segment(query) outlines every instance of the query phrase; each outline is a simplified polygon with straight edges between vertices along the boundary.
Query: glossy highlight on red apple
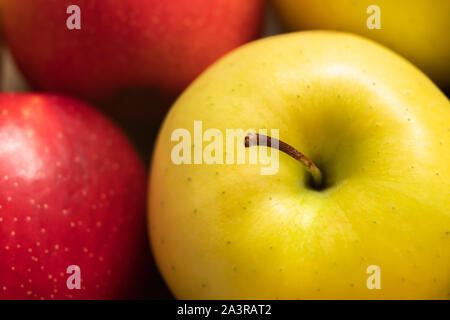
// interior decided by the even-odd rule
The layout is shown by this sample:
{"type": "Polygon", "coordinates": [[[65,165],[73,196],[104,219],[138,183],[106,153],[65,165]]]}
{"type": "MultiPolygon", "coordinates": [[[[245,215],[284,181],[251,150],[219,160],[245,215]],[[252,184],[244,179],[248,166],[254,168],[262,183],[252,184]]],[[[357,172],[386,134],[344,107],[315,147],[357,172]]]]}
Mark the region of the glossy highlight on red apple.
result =
{"type": "Polygon", "coordinates": [[[67,97],[38,94],[0,94],[0,299],[110,299],[134,297],[142,275],[149,256],[144,227],[146,174],[140,159],[126,138],[109,120],[83,103],[67,97]],[[81,274],[81,288],[69,290],[66,281],[72,275],[66,272],[70,265],[80,266],[81,274]]]}

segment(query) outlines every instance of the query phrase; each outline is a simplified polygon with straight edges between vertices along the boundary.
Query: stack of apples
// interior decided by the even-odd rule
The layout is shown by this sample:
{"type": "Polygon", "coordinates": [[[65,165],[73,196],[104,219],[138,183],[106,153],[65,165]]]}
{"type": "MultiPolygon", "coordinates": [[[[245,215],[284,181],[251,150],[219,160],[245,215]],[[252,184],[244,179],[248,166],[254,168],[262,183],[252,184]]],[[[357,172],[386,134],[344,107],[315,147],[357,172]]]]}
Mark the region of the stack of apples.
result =
{"type": "MultiPolygon", "coordinates": [[[[399,3],[379,0],[374,19],[381,19],[381,28],[368,29],[369,1],[333,1],[271,0],[271,4],[286,29],[294,32],[250,42],[261,36],[264,0],[102,0],[2,0],[0,11],[5,42],[34,93],[0,93],[0,299],[112,299],[169,297],[158,273],[177,299],[450,299],[450,102],[442,91],[449,87],[449,2],[409,1],[404,7],[399,3]],[[137,122],[176,98],[159,129],[148,173],[131,141],[107,116],[114,117],[124,127],[137,122]],[[274,174],[261,175],[266,164],[228,161],[228,145],[219,148],[221,133],[241,129],[246,133],[231,148],[248,160],[252,150],[281,151],[274,174]],[[129,90],[152,93],[135,118],[129,116],[135,100],[117,96],[129,90]],[[263,144],[249,129],[280,133],[276,144],[263,144]],[[181,150],[182,161],[174,161],[174,150],[181,150]],[[215,161],[197,161],[208,154],[215,161]]],[[[154,140],[143,130],[137,139],[151,148],[154,140]]]]}

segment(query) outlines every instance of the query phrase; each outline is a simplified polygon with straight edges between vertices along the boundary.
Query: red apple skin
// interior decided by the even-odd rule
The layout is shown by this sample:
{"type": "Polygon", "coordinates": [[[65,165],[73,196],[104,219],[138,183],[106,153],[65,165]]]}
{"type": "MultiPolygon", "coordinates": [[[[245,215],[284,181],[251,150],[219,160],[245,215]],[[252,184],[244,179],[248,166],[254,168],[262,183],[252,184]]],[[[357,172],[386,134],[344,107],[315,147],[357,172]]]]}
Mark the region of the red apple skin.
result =
{"type": "Polygon", "coordinates": [[[107,299],[134,298],[150,253],[145,238],[145,200],[146,178],[145,170],[138,156],[124,135],[107,119],[81,102],[60,96],[33,94],[0,94],[0,299],[107,299]],[[66,283],[67,279],[71,274],[65,274],[68,265],[78,265],[81,270],[81,289],[68,290],[66,283]]]}
{"type": "Polygon", "coordinates": [[[5,35],[18,65],[33,85],[41,89],[68,93],[92,100],[97,100],[123,89],[136,88],[152,88],[174,93],[181,91],[210,64],[229,51],[257,37],[261,28],[264,5],[263,0],[132,0],[104,0],[100,1],[84,0],[16,0],[3,2],[3,19],[5,35]],[[67,6],[77,4],[81,10],[81,30],[69,30],[66,26],[66,20],[70,15],[66,13],[67,6]]]}

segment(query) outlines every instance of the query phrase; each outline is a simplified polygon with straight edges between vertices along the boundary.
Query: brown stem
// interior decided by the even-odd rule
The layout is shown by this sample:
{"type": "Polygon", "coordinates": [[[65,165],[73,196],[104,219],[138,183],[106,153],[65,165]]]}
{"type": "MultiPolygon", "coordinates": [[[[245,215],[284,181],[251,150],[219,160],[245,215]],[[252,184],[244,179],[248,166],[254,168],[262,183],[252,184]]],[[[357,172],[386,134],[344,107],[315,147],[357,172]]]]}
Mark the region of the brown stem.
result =
{"type": "Polygon", "coordinates": [[[308,158],[296,149],[290,145],[284,142],[274,138],[256,133],[249,133],[245,138],[245,147],[256,146],[265,146],[272,147],[272,141],[278,141],[278,149],[283,152],[287,154],[297,160],[305,166],[307,170],[312,176],[314,183],[315,187],[320,187],[322,183],[322,174],[319,168],[308,158]],[[260,144],[260,137],[264,139],[260,144]]]}

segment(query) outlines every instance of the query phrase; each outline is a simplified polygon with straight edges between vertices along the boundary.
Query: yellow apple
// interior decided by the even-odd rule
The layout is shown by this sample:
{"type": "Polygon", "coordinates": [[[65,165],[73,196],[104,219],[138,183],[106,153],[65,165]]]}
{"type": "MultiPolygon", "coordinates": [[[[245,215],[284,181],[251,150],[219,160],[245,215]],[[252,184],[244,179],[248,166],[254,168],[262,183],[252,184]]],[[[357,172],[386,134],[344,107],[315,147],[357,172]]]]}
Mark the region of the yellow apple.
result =
{"type": "MultiPolygon", "coordinates": [[[[198,78],[173,105],[161,129],[154,152],[151,170],[149,198],[149,226],[152,248],[161,272],[176,297],[184,299],[337,299],[450,298],[450,103],[441,91],[419,70],[400,56],[372,41],[353,35],[336,32],[310,31],[289,34],[263,39],[241,47],[217,62],[198,78]],[[224,134],[230,129],[279,130],[279,139],[299,150],[319,167],[325,179],[320,189],[313,188],[304,166],[286,154],[279,152],[279,167],[276,174],[262,175],[260,170],[265,164],[249,162],[250,150],[269,148],[254,146],[245,150],[245,164],[194,164],[179,163],[174,154],[182,140],[174,138],[176,132],[188,132],[192,140],[183,141],[189,146],[180,153],[195,157],[199,132],[193,130],[200,122],[203,132],[212,129],[224,134]]],[[[202,142],[203,157],[212,142],[202,142]]],[[[237,150],[243,141],[236,141],[233,148],[237,150]]],[[[218,155],[225,160],[225,148],[218,155]]]]}
{"type": "Polygon", "coordinates": [[[423,0],[380,0],[376,1],[362,0],[342,0],[338,1],[332,0],[272,0],[284,24],[291,30],[316,29],[339,30],[353,32],[374,39],[396,51],[414,63],[442,87],[450,89],[450,40],[449,36],[450,24],[449,14],[450,10],[450,1],[446,0],[427,1],[423,0]],[[366,23],[373,24],[375,18],[379,18],[379,29],[369,29],[366,23]],[[377,5],[379,9],[379,17],[373,8],[368,8],[373,5],[377,5]]]}

